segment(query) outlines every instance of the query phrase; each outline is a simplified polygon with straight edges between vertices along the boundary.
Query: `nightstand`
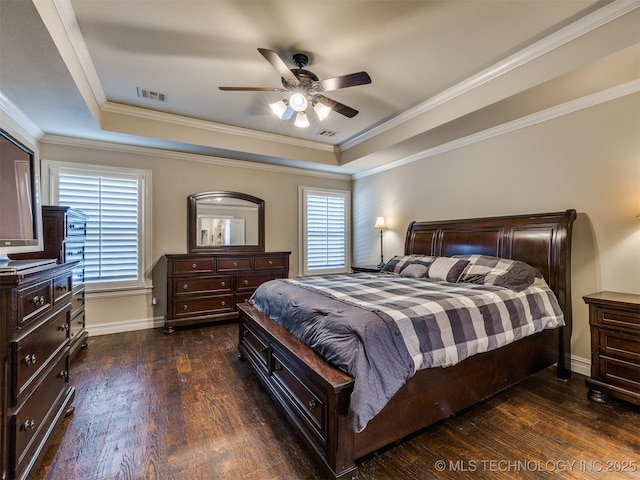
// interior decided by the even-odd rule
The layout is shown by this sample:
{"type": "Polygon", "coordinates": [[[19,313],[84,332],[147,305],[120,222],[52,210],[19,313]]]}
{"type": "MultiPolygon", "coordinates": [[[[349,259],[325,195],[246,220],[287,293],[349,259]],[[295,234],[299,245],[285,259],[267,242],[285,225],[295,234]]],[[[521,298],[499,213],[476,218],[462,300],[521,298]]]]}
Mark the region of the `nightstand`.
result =
{"type": "Polygon", "coordinates": [[[589,306],[589,318],[591,333],[591,377],[585,381],[589,389],[588,398],[594,402],[605,403],[608,397],[613,397],[640,405],[640,295],[606,292],[601,292],[582,297],[589,306]]]}
{"type": "Polygon", "coordinates": [[[381,269],[379,268],[375,265],[363,265],[361,266],[352,266],[351,268],[354,274],[355,273],[379,273],[381,269]]]}

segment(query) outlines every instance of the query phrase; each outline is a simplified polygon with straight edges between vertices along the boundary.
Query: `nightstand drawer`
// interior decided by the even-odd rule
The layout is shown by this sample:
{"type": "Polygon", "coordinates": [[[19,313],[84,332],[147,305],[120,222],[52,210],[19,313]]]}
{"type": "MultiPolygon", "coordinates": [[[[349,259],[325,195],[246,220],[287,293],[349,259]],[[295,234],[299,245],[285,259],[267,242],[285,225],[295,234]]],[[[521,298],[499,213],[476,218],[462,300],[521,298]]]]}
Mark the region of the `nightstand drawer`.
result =
{"type": "Polygon", "coordinates": [[[640,320],[639,315],[606,308],[599,309],[599,314],[596,318],[596,325],[601,327],[640,333],[640,320]]]}
{"type": "Polygon", "coordinates": [[[600,357],[600,379],[611,384],[630,388],[634,390],[640,389],[640,365],[636,363],[625,361],[620,359],[612,358],[604,355],[600,357]]]}
{"type": "Polygon", "coordinates": [[[640,337],[618,332],[613,332],[606,330],[600,330],[600,339],[599,343],[600,347],[600,354],[612,357],[617,357],[637,362],[640,364],[640,337]]]}

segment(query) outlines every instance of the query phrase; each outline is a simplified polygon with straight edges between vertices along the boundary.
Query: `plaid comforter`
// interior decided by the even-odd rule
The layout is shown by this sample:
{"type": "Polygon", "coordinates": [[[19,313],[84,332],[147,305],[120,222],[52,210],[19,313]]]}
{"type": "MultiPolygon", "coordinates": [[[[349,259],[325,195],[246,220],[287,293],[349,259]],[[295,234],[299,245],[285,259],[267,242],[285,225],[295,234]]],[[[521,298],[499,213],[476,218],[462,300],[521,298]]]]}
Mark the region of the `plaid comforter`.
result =
{"type": "Polygon", "coordinates": [[[425,368],[452,366],[474,354],[489,351],[545,329],[564,326],[563,315],[555,296],[549,288],[532,287],[518,293],[506,288],[471,284],[454,284],[429,280],[424,278],[414,279],[391,275],[367,274],[305,277],[284,280],[291,284],[313,289],[339,300],[370,310],[391,320],[393,333],[401,335],[414,363],[414,371],[425,368]]]}
{"type": "Polygon", "coordinates": [[[249,302],[307,344],[332,364],[354,377],[354,389],[351,397],[350,410],[355,431],[360,432],[408,379],[419,369],[454,365],[474,354],[492,350],[547,328],[554,328],[564,324],[562,312],[554,295],[548,287],[530,287],[518,293],[503,287],[440,282],[424,278],[409,278],[396,275],[359,273],[348,275],[332,275],[273,280],[260,285],[249,302]]]}

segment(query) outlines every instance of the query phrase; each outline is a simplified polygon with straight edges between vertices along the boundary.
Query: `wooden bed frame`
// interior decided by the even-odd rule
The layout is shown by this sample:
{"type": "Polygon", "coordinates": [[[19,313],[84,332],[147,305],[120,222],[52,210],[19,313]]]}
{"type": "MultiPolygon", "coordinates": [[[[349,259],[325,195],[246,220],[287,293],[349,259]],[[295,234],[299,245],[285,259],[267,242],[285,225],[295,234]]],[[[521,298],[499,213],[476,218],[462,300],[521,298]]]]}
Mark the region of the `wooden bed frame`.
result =
{"type": "Polygon", "coordinates": [[[361,433],[355,433],[349,418],[349,401],[353,386],[353,378],[332,366],[299,340],[247,303],[239,305],[241,313],[239,329],[239,357],[248,361],[261,381],[298,431],[314,456],[319,460],[327,475],[334,478],[357,478],[356,460],[498,392],[553,364],[557,364],[557,378],[566,379],[570,376],[570,343],[572,328],[570,281],[570,261],[572,224],[576,216],[575,210],[555,213],[461,220],[411,223],[406,233],[405,253],[448,256],[458,254],[485,254],[524,261],[538,269],[556,295],[564,313],[566,327],[540,332],[499,349],[473,356],[452,367],[420,370],[407,382],[361,433]]]}

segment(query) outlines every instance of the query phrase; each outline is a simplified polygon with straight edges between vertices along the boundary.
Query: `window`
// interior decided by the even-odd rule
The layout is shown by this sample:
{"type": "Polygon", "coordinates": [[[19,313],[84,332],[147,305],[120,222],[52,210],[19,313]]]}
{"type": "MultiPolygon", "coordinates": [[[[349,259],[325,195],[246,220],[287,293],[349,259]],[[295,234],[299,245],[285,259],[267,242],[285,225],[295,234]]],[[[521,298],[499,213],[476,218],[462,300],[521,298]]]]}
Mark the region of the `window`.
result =
{"type": "Polygon", "coordinates": [[[337,273],[347,272],[349,267],[350,223],[350,193],[346,191],[330,190],[318,190],[306,187],[300,187],[301,237],[300,251],[302,251],[300,271],[302,275],[337,273]]]}
{"type": "Polygon", "coordinates": [[[50,184],[50,199],[53,204],[63,205],[79,209],[88,215],[85,251],[85,282],[95,290],[144,287],[146,282],[144,275],[148,262],[145,258],[149,239],[145,237],[145,232],[149,232],[149,228],[145,228],[145,208],[150,172],[132,169],[118,169],[88,165],[47,162],[43,162],[44,169],[48,169],[50,184]]]}

